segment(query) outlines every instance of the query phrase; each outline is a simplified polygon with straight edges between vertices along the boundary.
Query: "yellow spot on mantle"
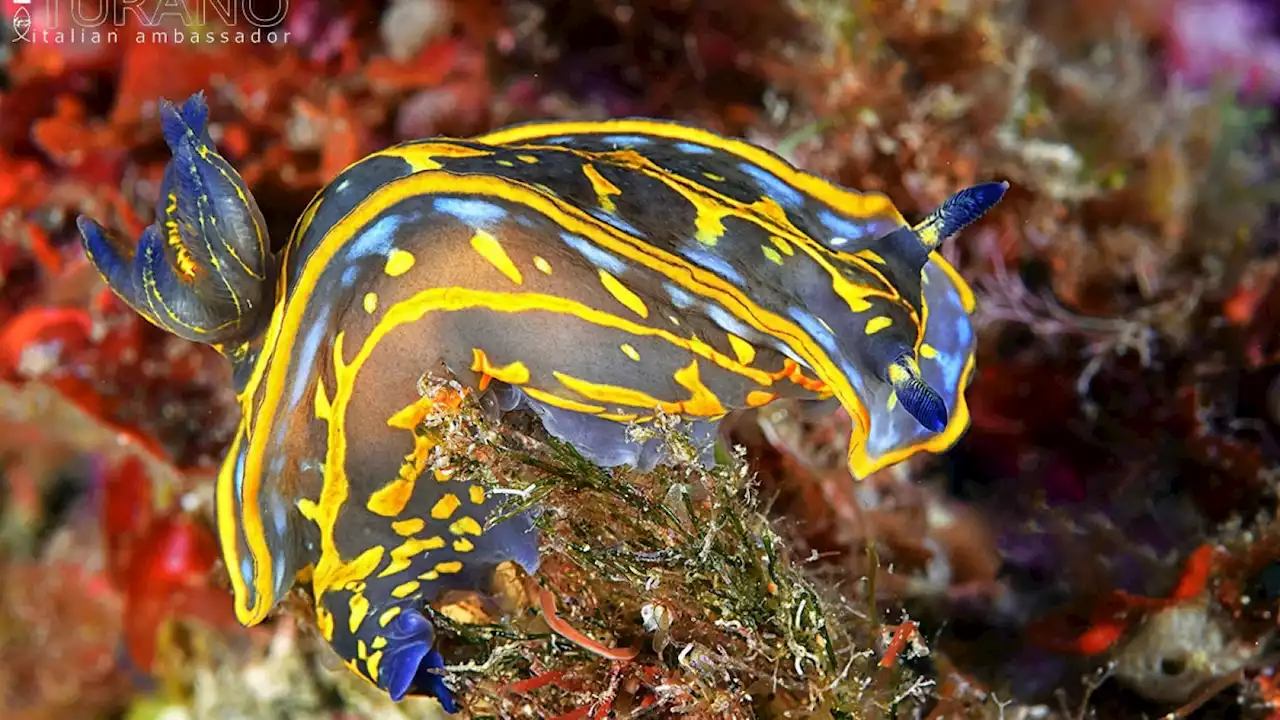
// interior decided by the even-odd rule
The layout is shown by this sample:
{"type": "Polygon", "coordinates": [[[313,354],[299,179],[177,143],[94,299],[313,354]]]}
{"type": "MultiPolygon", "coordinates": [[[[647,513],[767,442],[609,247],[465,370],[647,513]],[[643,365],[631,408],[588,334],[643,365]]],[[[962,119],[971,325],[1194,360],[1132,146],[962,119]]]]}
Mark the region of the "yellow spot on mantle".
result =
{"type": "Polygon", "coordinates": [[[727,411],[718,398],[700,379],[699,362],[695,359],[687,366],[676,371],[673,375],[673,379],[680,385],[691,392],[691,399],[681,402],[683,413],[701,417],[713,417],[724,415],[727,411]]]}
{"type": "Polygon", "coordinates": [[[459,519],[450,525],[450,532],[455,535],[462,536],[468,534],[478,536],[482,534],[483,530],[479,523],[471,517],[467,516],[459,519]]]}
{"type": "Polygon", "coordinates": [[[446,493],[433,507],[431,511],[432,519],[443,520],[450,518],[457,508],[462,504],[456,495],[452,493],[446,493]]]}
{"type": "Polygon", "coordinates": [[[316,502],[307,498],[301,498],[295,503],[303,517],[310,521],[315,522],[316,517],[318,517],[318,506],[316,502]]]}
{"type": "Polygon", "coordinates": [[[766,258],[770,261],[778,265],[782,265],[783,259],[780,253],[772,247],[766,246],[760,246],[766,258]]]}
{"type": "Polygon", "coordinates": [[[325,640],[332,640],[333,636],[334,617],[333,614],[323,607],[317,607],[317,626],[325,640]]]}
{"type": "Polygon", "coordinates": [[[412,254],[400,249],[393,249],[387,259],[384,270],[386,274],[392,277],[398,277],[409,271],[414,265],[416,260],[412,254]]]}
{"type": "Polygon", "coordinates": [[[629,358],[634,361],[639,362],[641,359],[640,355],[636,349],[629,344],[624,343],[620,347],[621,351],[629,358]]]}
{"type": "Polygon", "coordinates": [[[421,584],[416,580],[412,580],[398,586],[391,590],[391,595],[396,598],[403,598],[407,597],[418,590],[421,584]]]}
{"type": "Polygon", "coordinates": [[[776,399],[777,394],[758,390],[754,390],[747,393],[746,400],[748,407],[760,407],[766,405],[776,399]]]}
{"type": "Polygon", "coordinates": [[[454,574],[460,572],[463,566],[463,563],[459,561],[447,561],[445,562],[437,563],[434,569],[437,573],[454,574]]]}
{"type": "Polygon", "coordinates": [[[394,517],[400,514],[407,505],[412,495],[415,486],[416,476],[411,478],[399,477],[391,481],[371,495],[366,504],[367,509],[375,514],[385,517],[394,517]]]}
{"type": "Polygon", "coordinates": [[[621,195],[621,191],[598,171],[594,166],[588,163],[583,165],[583,172],[589,181],[597,197],[602,209],[611,213],[616,210],[616,205],[611,196],[621,195]]]}
{"type": "Polygon", "coordinates": [[[783,255],[790,256],[794,255],[794,250],[789,243],[785,239],[775,235],[770,235],[770,241],[783,255]]]}
{"type": "Polygon", "coordinates": [[[478,505],[485,503],[485,492],[483,487],[478,485],[472,485],[469,489],[469,496],[472,503],[478,505]]]}
{"type": "Polygon", "coordinates": [[[376,312],[378,304],[378,299],[377,294],[373,292],[369,292],[364,295],[363,300],[363,307],[366,312],[370,314],[376,312]]]}
{"type": "Polygon", "coordinates": [[[885,316],[879,316],[871,319],[866,323],[865,330],[865,335],[873,335],[891,326],[892,324],[892,319],[885,316]]]}
{"type": "Polygon", "coordinates": [[[568,389],[588,399],[612,405],[651,408],[659,408],[668,413],[679,414],[684,406],[678,402],[664,401],[647,393],[627,387],[593,382],[555,371],[554,376],[568,389]]]}
{"type": "Polygon", "coordinates": [[[314,404],[315,415],[317,419],[328,421],[331,417],[332,413],[331,404],[326,392],[322,378],[318,378],[315,391],[314,404]]]}
{"type": "Polygon", "coordinates": [[[454,550],[457,552],[469,552],[474,549],[474,545],[468,538],[461,538],[454,541],[452,545],[454,550]]]}
{"type": "Polygon", "coordinates": [[[505,251],[499,241],[490,233],[480,230],[473,235],[470,242],[473,249],[517,286],[524,282],[522,274],[505,251]]]}
{"type": "Polygon", "coordinates": [[[393,606],[382,613],[379,619],[379,624],[384,627],[388,625],[395,617],[399,615],[402,610],[399,606],[393,606]]]}
{"type": "Polygon", "coordinates": [[[919,352],[920,356],[926,359],[933,359],[937,357],[937,352],[935,348],[928,344],[921,344],[919,352]]]}
{"type": "Polygon", "coordinates": [[[528,368],[521,361],[516,361],[504,366],[496,366],[489,359],[484,351],[478,348],[473,348],[473,361],[471,370],[481,375],[479,390],[484,391],[491,380],[495,380],[514,385],[522,385],[529,382],[530,376],[528,368]]]}
{"type": "Polygon", "coordinates": [[[552,275],[552,268],[549,262],[544,258],[540,256],[535,256],[533,262],[536,269],[547,275],[552,275]]]}
{"type": "Polygon", "coordinates": [[[448,407],[448,404],[433,397],[420,397],[412,403],[398,411],[387,420],[387,426],[394,428],[411,431],[415,430],[424,420],[429,413],[440,407],[448,407]]]}
{"type": "Polygon", "coordinates": [[[642,299],[612,275],[604,270],[599,270],[599,276],[602,284],[611,295],[623,305],[642,318],[648,319],[649,311],[642,299]]]}
{"type": "Polygon", "coordinates": [[[744,365],[750,365],[756,355],[756,350],[749,342],[734,334],[728,333],[727,335],[729,343],[735,355],[740,363],[744,365]]]}
{"type": "Polygon", "coordinates": [[[370,604],[368,599],[362,594],[357,593],[352,595],[349,601],[349,629],[352,634],[356,634],[367,615],[370,604]]]}
{"type": "Polygon", "coordinates": [[[726,228],[723,222],[723,218],[726,213],[715,211],[701,205],[697,205],[697,215],[695,219],[695,239],[701,244],[711,247],[715,246],[720,238],[725,234],[726,228]]]}
{"type": "Polygon", "coordinates": [[[396,521],[392,523],[392,528],[398,535],[406,537],[414,535],[423,530],[425,526],[425,520],[421,518],[411,518],[400,521],[396,521]]]}
{"type": "Polygon", "coordinates": [[[429,551],[443,548],[445,544],[444,539],[438,535],[428,538],[408,538],[400,545],[392,549],[390,553],[391,560],[388,565],[376,576],[380,578],[389,577],[403,571],[409,567],[414,559],[429,551]]]}

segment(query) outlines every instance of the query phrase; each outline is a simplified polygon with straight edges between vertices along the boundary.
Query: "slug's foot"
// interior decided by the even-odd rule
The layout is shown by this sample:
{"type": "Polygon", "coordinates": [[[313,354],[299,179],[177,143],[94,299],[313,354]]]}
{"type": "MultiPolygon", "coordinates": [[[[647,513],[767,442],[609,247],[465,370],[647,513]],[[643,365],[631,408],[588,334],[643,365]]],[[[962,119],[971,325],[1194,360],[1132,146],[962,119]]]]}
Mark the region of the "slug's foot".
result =
{"type": "Polygon", "coordinates": [[[444,666],[443,656],[434,648],[434,628],[428,619],[416,608],[405,608],[384,630],[387,643],[380,666],[377,683],[397,703],[409,694],[430,696],[436,698],[446,712],[452,714],[458,711],[457,701],[445,683],[442,675],[435,672],[444,666]]]}

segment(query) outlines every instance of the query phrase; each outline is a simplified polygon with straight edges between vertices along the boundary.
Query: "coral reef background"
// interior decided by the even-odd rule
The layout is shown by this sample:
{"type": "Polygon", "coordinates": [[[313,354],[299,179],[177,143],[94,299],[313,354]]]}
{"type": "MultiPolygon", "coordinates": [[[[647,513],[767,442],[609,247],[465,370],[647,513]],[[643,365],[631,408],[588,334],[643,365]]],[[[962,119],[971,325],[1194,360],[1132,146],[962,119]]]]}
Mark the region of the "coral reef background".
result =
{"type": "Polygon", "coordinates": [[[156,42],[152,31],[252,31],[175,15],[126,15],[117,39],[62,34],[91,3],[0,3],[0,346],[0,712],[5,718],[436,717],[432,701],[390,704],[343,670],[310,625],[304,602],[252,631],[236,625],[211,524],[211,478],[237,422],[226,369],[212,350],[163,335],[110,296],[83,257],[73,219],[86,212],[136,237],[151,218],[166,153],[156,120],[158,100],[207,91],[216,142],[256,193],[275,238],[285,238],[310,197],[352,160],[397,141],[440,134],[464,136],[530,118],[670,117],[747,138],[848,187],[884,191],[913,219],[968,183],[1007,178],[1013,189],[994,213],[944,249],[978,291],[979,376],[969,392],[974,425],[951,453],[907,461],[857,485],[842,466],[849,419],[826,408],[778,405],[730,419],[724,437],[742,449],[712,473],[601,474],[555,446],[514,440],[470,417],[449,429],[458,448],[487,447],[485,471],[522,484],[549,509],[546,577],[564,621],[643,652],[623,661],[566,642],[544,622],[547,605],[513,590],[506,619],[460,602],[445,613],[464,661],[455,668],[475,716],[586,717],[1280,717],[1276,638],[1280,604],[1280,231],[1276,107],[1280,94],[1280,14],[1245,0],[639,0],[292,0],[261,42],[156,42]]]}

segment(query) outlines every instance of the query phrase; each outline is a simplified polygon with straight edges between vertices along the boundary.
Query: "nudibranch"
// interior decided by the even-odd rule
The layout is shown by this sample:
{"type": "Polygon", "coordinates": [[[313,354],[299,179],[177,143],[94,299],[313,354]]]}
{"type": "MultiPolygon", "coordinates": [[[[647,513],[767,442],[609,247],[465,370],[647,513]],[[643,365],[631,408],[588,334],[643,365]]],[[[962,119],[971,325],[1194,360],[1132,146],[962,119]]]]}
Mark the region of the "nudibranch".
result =
{"type": "Polygon", "coordinates": [[[207,131],[208,107],[199,93],[180,106],[161,102],[161,129],[171,151],[153,223],[134,246],[87,217],[79,220],[86,253],[114,292],[149,321],[179,337],[213,346],[230,361],[243,417],[216,484],[218,531],[241,623],[259,624],[296,582],[311,582],[320,631],[351,668],[398,700],[408,694],[435,696],[451,712],[456,706],[424,607],[449,589],[484,590],[497,564],[514,561],[533,573],[538,565],[538,539],[527,515],[493,523],[494,498],[430,462],[432,443],[421,425],[435,400],[419,393],[420,378],[440,367],[502,411],[531,409],[548,431],[600,465],[650,468],[665,457],[660,448],[634,440],[627,427],[663,414],[680,416],[706,436],[727,413],[783,397],[839,401],[854,420],[848,467],[857,479],[921,451],[944,452],[968,426],[965,392],[974,369],[973,293],[937,251],[940,244],[1000,201],[1008,183],[985,183],[960,191],[914,226],[882,194],[853,192],[799,170],[763,148],[681,124],[647,119],[529,123],[473,138],[409,141],[372,154],[347,168],[311,201],[282,250],[274,253],[259,206],[239,174],[218,152],[207,131]]]}

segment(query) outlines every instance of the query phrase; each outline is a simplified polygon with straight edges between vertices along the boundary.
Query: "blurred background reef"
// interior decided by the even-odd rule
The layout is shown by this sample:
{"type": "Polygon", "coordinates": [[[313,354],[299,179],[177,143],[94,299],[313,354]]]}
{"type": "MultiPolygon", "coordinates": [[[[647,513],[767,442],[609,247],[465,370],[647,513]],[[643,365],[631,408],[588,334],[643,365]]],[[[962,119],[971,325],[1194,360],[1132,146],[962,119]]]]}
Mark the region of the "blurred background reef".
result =
{"type": "MultiPolygon", "coordinates": [[[[163,335],[114,299],[84,259],[73,220],[84,212],[134,237],[150,222],[167,151],[158,131],[157,100],[207,91],[216,143],[256,194],[275,238],[285,238],[311,196],[350,162],[399,140],[439,135],[466,136],[522,120],[640,115],[677,119],[748,139],[851,188],[886,192],[913,221],[963,185],[1007,178],[1013,189],[995,211],[944,250],[978,292],[979,374],[969,394],[974,425],[949,454],[914,458],[855,486],[844,467],[848,417],[780,403],[727,421],[724,436],[741,449],[714,472],[602,473],[560,448],[492,428],[468,412],[447,424],[447,443],[472,471],[525,489],[546,508],[543,583],[557,598],[559,618],[608,647],[639,647],[630,659],[572,642],[546,623],[549,608],[513,585],[501,609],[462,600],[437,613],[472,717],[637,717],[1280,718],[1277,627],[1280,604],[1280,230],[1276,106],[1280,93],[1280,16],[1249,0],[491,0],[289,1],[276,45],[118,43],[20,41],[10,23],[21,2],[0,0],[7,23],[0,52],[0,708],[3,718],[430,718],[439,710],[429,699],[393,705],[338,664],[300,600],[252,631],[236,624],[211,522],[212,477],[237,421],[226,367],[211,349],[163,335]]],[[[72,5],[34,0],[32,32],[72,5]]]]}

